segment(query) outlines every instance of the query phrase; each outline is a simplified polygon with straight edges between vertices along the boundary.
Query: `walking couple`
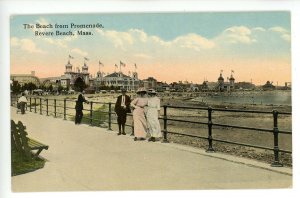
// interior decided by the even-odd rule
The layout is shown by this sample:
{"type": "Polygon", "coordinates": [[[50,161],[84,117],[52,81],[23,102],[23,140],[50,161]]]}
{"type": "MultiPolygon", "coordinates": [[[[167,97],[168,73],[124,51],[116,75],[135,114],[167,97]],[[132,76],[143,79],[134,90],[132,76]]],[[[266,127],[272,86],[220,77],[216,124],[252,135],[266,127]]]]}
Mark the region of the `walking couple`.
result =
{"type": "Polygon", "coordinates": [[[150,88],[148,92],[149,98],[147,95],[147,91],[143,88],[139,88],[137,92],[137,98],[136,98],[131,102],[131,106],[135,109],[133,111],[134,133],[135,137],[134,139],[135,141],[140,140],[146,140],[147,131],[148,131],[151,137],[147,140],[155,142],[158,138],[162,137],[161,136],[161,130],[159,120],[160,103],[160,99],[156,96],[156,94],[155,90],[151,89],[150,88]]]}

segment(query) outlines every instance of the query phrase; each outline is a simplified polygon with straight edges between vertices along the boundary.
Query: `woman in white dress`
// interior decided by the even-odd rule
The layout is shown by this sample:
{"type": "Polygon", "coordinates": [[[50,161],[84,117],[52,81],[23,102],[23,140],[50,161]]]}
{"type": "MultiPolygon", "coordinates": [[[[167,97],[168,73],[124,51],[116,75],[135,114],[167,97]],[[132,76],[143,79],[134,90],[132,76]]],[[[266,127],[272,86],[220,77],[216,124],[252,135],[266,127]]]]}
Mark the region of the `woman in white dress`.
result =
{"type": "Polygon", "coordinates": [[[155,142],[156,140],[162,136],[161,131],[160,123],[158,117],[159,119],[160,111],[160,100],[156,95],[156,94],[155,90],[152,89],[148,91],[149,98],[148,99],[146,115],[149,132],[151,136],[148,140],[149,141],[151,141],[155,142]]]}
{"type": "Polygon", "coordinates": [[[137,98],[136,98],[131,102],[131,106],[134,108],[133,113],[134,133],[135,136],[134,141],[141,140],[145,140],[146,138],[147,133],[146,132],[147,128],[147,124],[145,114],[144,108],[145,108],[148,102],[148,99],[146,93],[147,93],[145,89],[143,88],[139,88],[137,92],[137,98]]]}

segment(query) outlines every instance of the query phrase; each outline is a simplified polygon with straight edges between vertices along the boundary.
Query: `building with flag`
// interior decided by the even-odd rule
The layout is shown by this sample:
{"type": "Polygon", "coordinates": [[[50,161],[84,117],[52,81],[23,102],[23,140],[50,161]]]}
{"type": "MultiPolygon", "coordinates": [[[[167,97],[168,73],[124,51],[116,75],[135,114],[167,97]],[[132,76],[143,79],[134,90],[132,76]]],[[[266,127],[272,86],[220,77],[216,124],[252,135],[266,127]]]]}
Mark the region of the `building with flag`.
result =
{"type": "Polygon", "coordinates": [[[141,81],[138,79],[138,75],[137,72],[133,72],[128,75],[126,75],[122,72],[121,71],[117,72],[116,71],[112,73],[107,75],[103,75],[101,72],[97,74],[97,76],[95,80],[97,82],[96,85],[101,89],[102,86],[120,88],[118,89],[124,88],[128,91],[134,91],[138,89],[140,85],[141,81]]]}
{"type": "Polygon", "coordinates": [[[223,75],[222,76],[223,70],[221,70],[220,75],[218,79],[217,84],[215,88],[216,90],[221,91],[230,91],[234,90],[235,86],[235,78],[233,76],[233,72],[234,72],[232,69],[231,73],[230,78],[227,78],[227,81],[225,81],[223,75]]]}
{"type": "Polygon", "coordinates": [[[65,88],[68,88],[73,87],[76,81],[80,81],[85,83],[85,85],[89,86],[91,82],[90,75],[88,69],[89,68],[86,62],[89,59],[85,58],[84,59],[84,63],[80,71],[80,68],[74,68],[72,64],[70,62],[70,55],[69,58],[68,62],[65,66],[65,70],[64,75],[61,76],[60,81],[60,85],[65,88]]]}

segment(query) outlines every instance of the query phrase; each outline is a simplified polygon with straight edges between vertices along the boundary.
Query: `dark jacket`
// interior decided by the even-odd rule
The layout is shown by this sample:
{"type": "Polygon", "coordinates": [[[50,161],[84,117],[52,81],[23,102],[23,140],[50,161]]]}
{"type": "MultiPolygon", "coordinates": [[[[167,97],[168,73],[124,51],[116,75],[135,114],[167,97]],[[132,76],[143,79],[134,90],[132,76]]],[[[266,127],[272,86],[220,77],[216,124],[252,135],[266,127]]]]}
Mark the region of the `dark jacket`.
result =
{"type": "Polygon", "coordinates": [[[83,102],[88,103],[88,102],[82,94],[81,93],[78,97],[78,99],[77,99],[75,108],[78,112],[79,111],[83,110],[83,102]]]}
{"type": "MultiPolygon", "coordinates": [[[[121,107],[122,99],[122,95],[121,95],[119,96],[118,96],[115,106],[115,111],[117,114],[124,109],[121,107]]],[[[131,100],[129,96],[125,95],[125,100],[126,112],[129,113],[131,112],[130,107],[131,100]]]]}

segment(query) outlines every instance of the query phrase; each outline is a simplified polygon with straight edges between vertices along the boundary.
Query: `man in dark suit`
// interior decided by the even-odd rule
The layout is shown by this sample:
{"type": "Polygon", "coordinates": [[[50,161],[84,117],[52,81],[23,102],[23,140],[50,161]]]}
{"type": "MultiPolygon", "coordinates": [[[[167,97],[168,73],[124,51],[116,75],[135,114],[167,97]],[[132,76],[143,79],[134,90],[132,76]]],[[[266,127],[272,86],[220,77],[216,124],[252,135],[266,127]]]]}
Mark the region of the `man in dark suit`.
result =
{"type": "Polygon", "coordinates": [[[76,108],[75,123],[76,124],[80,124],[83,116],[83,111],[82,113],[83,107],[83,102],[87,103],[87,104],[89,103],[85,98],[83,94],[84,94],[84,91],[82,91],[79,95],[77,100],[76,103],[75,110],[76,108]]]}
{"type": "Polygon", "coordinates": [[[131,112],[130,109],[130,104],[131,100],[129,96],[127,95],[126,94],[126,89],[123,88],[121,91],[122,91],[122,95],[118,96],[115,106],[115,111],[117,115],[118,118],[117,119],[119,130],[119,131],[118,135],[122,135],[120,134],[126,135],[125,130],[125,126],[127,114],[131,112]],[[121,129],[122,127],[122,131],[121,133],[121,129]]]}

